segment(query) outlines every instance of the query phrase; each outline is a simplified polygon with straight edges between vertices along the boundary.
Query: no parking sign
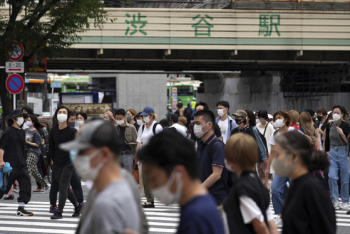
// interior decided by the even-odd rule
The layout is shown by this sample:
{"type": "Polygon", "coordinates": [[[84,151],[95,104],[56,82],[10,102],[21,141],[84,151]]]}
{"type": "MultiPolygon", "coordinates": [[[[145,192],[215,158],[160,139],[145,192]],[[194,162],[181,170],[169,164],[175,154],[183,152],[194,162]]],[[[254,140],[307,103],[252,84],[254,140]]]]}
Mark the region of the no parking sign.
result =
{"type": "Polygon", "coordinates": [[[9,92],[13,94],[17,94],[21,92],[23,90],[24,86],[24,82],[22,77],[18,74],[13,74],[9,76],[8,77],[6,81],[6,86],[9,92]]]}

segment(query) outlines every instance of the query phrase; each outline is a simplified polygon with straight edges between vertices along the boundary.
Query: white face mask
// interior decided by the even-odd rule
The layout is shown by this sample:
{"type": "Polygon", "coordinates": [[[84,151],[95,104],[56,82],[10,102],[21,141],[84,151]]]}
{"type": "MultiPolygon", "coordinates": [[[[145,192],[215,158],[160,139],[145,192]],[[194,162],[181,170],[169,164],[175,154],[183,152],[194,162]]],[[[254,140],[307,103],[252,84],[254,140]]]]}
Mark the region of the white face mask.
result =
{"type": "Polygon", "coordinates": [[[275,126],[279,128],[283,127],[285,124],[282,119],[277,119],[275,122],[275,126]]]}
{"type": "Polygon", "coordinates": [[[24,122],[24,118],[22,117],[18,117],[16,122],[18,126],[21,126],[24,122]]]}
{"type": "Polygon", "coordinates": [[[197,138],[201,138],[206,132],[208,132],[209,129],[204,132],[202,129],[202,128],[208,124],[208,123],[202,126],[203,125],[194,125],[194,133],[197,138]]]}
{"type": "Polygon", "coordinates": [[[117,124],[119,125],[123,125],[125,122],[125,120],[116,120],[117,124]]]}
{"type": "Polygon", "coordinates": [[[92,159],[98,155],[101,151],[101,149],[98,149],[90,155],[78,155],[77,157],[77,151],[75,150],[71,150],[70,153],[70,157],[77,172],[80,176],[82,179],[94,181],[98,175],[100,170],[103,166],[103,161],[94,168],[91,168],[90,164],[92,159]]]}
{"type": "Polygon", "coordinates": [[[138,125],[142,125],[143,124],[142,120],[139,120],[138,118],[137,123],[138,125]]]}
{"type": "Polygon", "coordinates": [[[33,123],[31,121],[27,121],[26,124],[28,127],[32,126],[33,123]]]}
{"type": "Polygon", "coordinates": [[[175,172],[173,171],[169,179],[166,184],[163,185],[151,190],[151,192],[155,198],[156,197],[161,202],[165,204],[165,205],[169,205],[173,203],[177,202],[181,199],[181,195],[183,184],[182,179],[181,181],[182,173],[180,172],[175,172]],[[170,188],[175,179],[176,176],[176,180],[177,184],[175,194],[170,191],[170,188]]]}
{"type": "Polygon", "coordinates": [[[57,120],[62,123],[67,121],[67,115],[65,114],[58,114],[57,116],[57,120]]]}
{"type": "Polygon", "coordinates": [[[340,120],[341,119],[341,115],[339,114],[333,114],[333,120],[336,122],[340,120]]]}
{"type": "Polygon", "coordinates": [[[150,121],[150,120],[149,116],[145,116],[144,118],[143,116],[143,120],[147,123],[151,122],[150,121]]]}
{"type": "Polygon", "coordinates": [[[76,125],[78,126],[82,126],[84,123],[84,121],[77,121],[76,125]]]}
{"type": "Polygon", "coordinates": [[[225,162],[225,166],[228,171],[234,172],[234,170],[233,170],[231,165],[228,165],[226,158],[224,161],[225,162]]]}
{"type": "Polygon", "coordinates": [[[218,109],[217,112],[219,116],[223,116],[225,113],[223,109],[218,109]]]}

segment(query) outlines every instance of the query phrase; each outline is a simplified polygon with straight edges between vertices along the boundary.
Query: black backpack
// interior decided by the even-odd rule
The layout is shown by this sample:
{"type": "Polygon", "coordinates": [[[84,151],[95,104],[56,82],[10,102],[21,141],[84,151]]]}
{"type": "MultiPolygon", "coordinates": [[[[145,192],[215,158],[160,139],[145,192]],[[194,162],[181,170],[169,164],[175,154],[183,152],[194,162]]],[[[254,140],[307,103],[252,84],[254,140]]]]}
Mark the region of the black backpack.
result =
{"type": "MultiPolygon", "coordinates": [[[[228,181],[227,185],[222,177],[220,179],[221,182],[224,186],[227,193],[228,194],[230,190],[233,186],[235,181],[238,179],[237,174],[230,171],[226,169],[228,172],[228,181]]],[[[207,155],[210,161],[211,163],[212,161],[213,147],[216,142],[220,142],[224,145],[225,145],[222,141],[217,138],[216,138],[211,142],[209,144],[207,150],[207,155]]]]}
{"type": "MultiPolygon", "coordinates": [[[[262,141],[265,147],[267,154],[268,152],[268,150],[266,138],[264,137],[266,130],[266,126],[265,128],[264,135],[261,134],[259,130],[257,130],[258,133],[260,138],[262,141]]],[[[259,154],[259,161],[260,163],[263,162],[262,158],[263,158],[261,154],[261,158],[259,154]]]]}
{"type": "MultiPolygon", "coordinates": [[[[153,129],[152,130],[154,135],[156,135],[156,132],[155,132],[157,125],[158,125],[160,124],[156,122],[155,124],[154,122],[153,129]]],[[[143,124],[142,127],[142,134],[144,130],[146,124],[143,124]]]]}

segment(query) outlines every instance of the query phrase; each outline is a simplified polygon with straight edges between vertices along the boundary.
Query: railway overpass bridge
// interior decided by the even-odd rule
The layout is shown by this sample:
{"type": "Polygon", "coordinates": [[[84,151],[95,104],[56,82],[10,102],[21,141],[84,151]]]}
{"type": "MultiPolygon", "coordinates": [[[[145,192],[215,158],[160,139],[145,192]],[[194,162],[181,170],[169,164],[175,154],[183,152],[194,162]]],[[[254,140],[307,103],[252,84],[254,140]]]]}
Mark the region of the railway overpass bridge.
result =
{"type": "Polygon", "coordinates": [[[273,97],[282,100],[269,107],[271,110],[281,108],[304,108],[307,104],[320,105],[325,102],[327,107],[334,103],[344,103],[350,89],[349,64],[350,58],[350,3],[316,3],[300,2],[234,2],[229,4],[229,9],[194,9],[146,8],[106,8],[112,18],[118,18],[114,23],[106,23],[103,29],[93,28],[79,35],[82,39],[69,50],[69,56],[48,61],[48,72],[57,73],[83,72],[88,73],[123,74],[127,73],[138,74],[158,74],[185,73],[196,79],[205,80],[203,93],[198,96],[213,105],[215,101],[221,99],[232,100],[237,107],[257,109],[265,103],[272,103],[273,97]],[[239,78],[235,75],[237,71],[241,72],[239,78]]]}

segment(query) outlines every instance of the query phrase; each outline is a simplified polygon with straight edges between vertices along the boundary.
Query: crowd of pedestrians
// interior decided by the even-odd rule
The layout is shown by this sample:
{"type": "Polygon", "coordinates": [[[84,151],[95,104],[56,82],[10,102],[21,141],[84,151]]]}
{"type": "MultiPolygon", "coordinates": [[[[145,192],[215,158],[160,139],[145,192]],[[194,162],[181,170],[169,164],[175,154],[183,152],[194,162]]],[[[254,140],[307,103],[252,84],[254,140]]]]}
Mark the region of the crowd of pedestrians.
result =
{"type": "Polygon", "coordinates": [[[279,110],[271,115],[265,110],[234,110],[231,115],[228,101],[219,101],[216,105],[216,111],[211,111],[206,103],[198,102],[193,110],[190,103],[186,108],[179,102],[176,111],[169,110],[161,121],[152,107],[147,106],[140,113],[133,109],[118,109],[113,112],[107,111],[102,118],[89,119],[86,113],[74,113],[64,106],[58,107],[53,117],[53,125],[49,135],[49,154],[52,165],[52,187],[43,178],[39,161],[42,150],[42,125],[29,107],[12,111],[6,119],[6,129],[2,134],[0,141],[0,198],[13,199],[13,186],[18,186],[19,194],[17,216],[33,216],[33,212],[28,211],[23,207],[32,199],[30,174],[36,179],[38,188],[32,192],[45,192],[49,191],[51,219],[62,219],[67,197],[74,207],[73,217],[81,216],[76,233],[148,233],[149,229],[144,210],[156,208],[155,198],[166,205],[178,203],[181,209],[178,233],[213,233],[218,234],[249,233],[278,234],[277,227],[282,226],[283,233],[336,233],[335,209],[349,209],[349,172],[348,145],[350,129],[348,112],[343,106],[335,105],[329,113],[323,106],[315,111],[309,109],[299,112],[295,110],[279,110]],[[93,185],[85,203],[80,179],[91,181],[93,185]],[[270,206],[270,193],[275,214],[275,219],[270,206]],[[146,202],[141,204],[141,196],[146,196],[146,202]]]}

